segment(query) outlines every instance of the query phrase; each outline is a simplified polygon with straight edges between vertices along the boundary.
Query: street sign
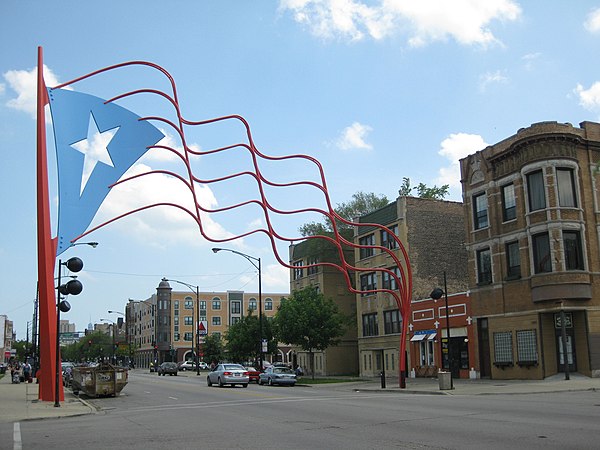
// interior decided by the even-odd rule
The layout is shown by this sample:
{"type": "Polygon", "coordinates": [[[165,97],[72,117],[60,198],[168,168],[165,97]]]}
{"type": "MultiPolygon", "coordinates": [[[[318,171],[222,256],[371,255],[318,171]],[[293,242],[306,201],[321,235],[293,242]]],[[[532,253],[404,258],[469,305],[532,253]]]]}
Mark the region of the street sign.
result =
{"type": "Polygon", "coordinates": [[[206,321],[200,321],[198,324],[198,335],[202,336],[206,336],[208,333],[208,322],[206,321]]]}
{"type": "Polygon", "coordinates": [[[268,343],[266,339],[263,339],[262,342],[262,352],[267,352],[268,350],[268,343]]]}

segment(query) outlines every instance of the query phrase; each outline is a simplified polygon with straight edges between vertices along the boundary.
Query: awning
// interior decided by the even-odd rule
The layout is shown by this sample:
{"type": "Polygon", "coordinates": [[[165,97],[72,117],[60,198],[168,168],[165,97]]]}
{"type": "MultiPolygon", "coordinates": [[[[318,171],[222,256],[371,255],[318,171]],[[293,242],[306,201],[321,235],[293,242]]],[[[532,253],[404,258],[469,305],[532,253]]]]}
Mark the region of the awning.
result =
{"type": "Polygon", "coordinates": [[[410,340],[410,342],[420,341],[426,338],[427,336],[427,334],[415,334],[410,340]]]}
{"type": "Polygon", "coordinates": [[[427,335],[427,340],[434,340],[436,338],[437,334],[438,333],[435,333],[427,335]]]}

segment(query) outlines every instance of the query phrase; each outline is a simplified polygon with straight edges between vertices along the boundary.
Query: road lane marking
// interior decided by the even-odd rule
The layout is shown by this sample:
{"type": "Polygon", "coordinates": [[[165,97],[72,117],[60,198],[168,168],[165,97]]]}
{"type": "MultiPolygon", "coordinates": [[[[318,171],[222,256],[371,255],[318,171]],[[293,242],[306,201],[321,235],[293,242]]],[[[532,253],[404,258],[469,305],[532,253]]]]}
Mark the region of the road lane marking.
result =
{"type": "Polygon", "coordinates": [[[20,422],[16,422],[14,423],[13,434],[13,450],[22,450],[22,443],[20,427],[20,422]]]}

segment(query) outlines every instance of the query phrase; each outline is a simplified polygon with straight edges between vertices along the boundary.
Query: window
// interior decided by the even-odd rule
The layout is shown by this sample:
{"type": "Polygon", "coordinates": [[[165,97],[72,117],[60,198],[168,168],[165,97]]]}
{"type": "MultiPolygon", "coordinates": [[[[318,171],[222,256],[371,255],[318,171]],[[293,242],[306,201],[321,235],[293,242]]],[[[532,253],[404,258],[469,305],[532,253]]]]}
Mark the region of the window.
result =
{"type": "Polygon", "coordinates": [[[434,344],[433,340],[422,340],[419,344],[419,360],[421,366],[435,366],[434,355],[434,344]]]}
{"type": "Polygon", "coordinates": [[[186,332],[184,335],[184,341],[190,341],[190,343],[193,339],[193,333],[189,332],[186,332]]]}
{"type": "Polygon", "coordinates": [[[543,273],[552,271],[552,265],[550,249],[549,237],[548,233],[543,233],[532,236],[533,246],[534,268],[534,273],[543,273]]]}
{"type": "Polygon", "coordinates": [[[186,297],[184,300],[184,308],[187,309],[193,309],[193,301],[191,297],[186,297]]]}
{"type": "Polygon", "coordinates": [[[249,301],[249,304],[248,309],[251,310],[256,310],[257,308],[257,300],[255,298],[251,298],[249,301]]]}
{"type": "MultiPolygon", "coordinates": [[[[376,278],[376,274],[374,273],[369,273],[367,274],[361,275],[360,280],[361,286],[361,290],[364,291],[374,290],[377,289],[376,278]]],[[[371,295],[372,294],[366,293],[362,293],[363,296],[367,295],[371,295]]]]}
{"type": "Polygon", "coordinates": [[[299,279],[303,277],[303,269],[300,267],[298,266],[302,266],[304,265],[302,260],[298,261],[293,262],[294,270],[293,275],[295,280],[299,279]]]}
{"type": "Polygon", "coordinates": [[[512,365],[513,361],[512,340],[512,334],[509,330],[508,332],[497,332],[493,333],[494,344],[495,360],[494,365],[512,365]]]}
{"type": "Polygon", "coordinates": [[[394,249],[398,248],[398,244],[393,235],[398,235],[398,225],[394,225],[386,227],[391,231],[383,230],[381,232],[381,246],[385,247],[389,249],[394,249]]]}
{"type": "Polygon", "coordinates": [[[488,226],[488,209],[487,198],[485,193],[473,197],[474,219],[474,226],[476,230],[484,228],[488,226]]]}
{"type": "Polygon", "coordinates": [[[565,263],[565,270],[584,270],[581,240],[579,231],[563,231],[563,240],[565,263]]]}
{"type": "Polygon", "coordinates": [[[307,269],[307,275],[311,275],[319,273],[318,272],[319,266],[315,265],[320,261],[317,257],[311,257],[313,258],[308,258],[307,264],[310,266],[307,269]]]}
{"type": "Polygon", "coordinates": [[[179,317],[177,316],[175,317],[174,318],[174,324],[175,326],[179,325],[179,317]]]}
{"type": "Polygon", "coordinates": [[[562,207],[577,207],[576,193],[575,186],[574,174],[572,169],[564,168],[557,168],[556,171],[558,190],[559,200],[559,205],[562,207]]]}
{"type": "Polygon", "coordinates": [[[529,207],[530,211],[533,211],[546,208],[545,190],[543,173],[542,170],[538,170],[527,175],[528,196],[529,202],[529,207]]]}
{"type": "MultiPolygon", "coordinates": [[[[395,278],[390,274],[386,272],[382,272],[382,286],[384,289],[397,290],[398,288],[395,278]]],[[[398,267],[391,267],[387,269],[395,274],[400,280],[400,271],[398,267]]]]}
{"type": "Polygon", "coordinates": [[[216,316],[212,318],[212,325],[216,326],[220,326],[221,324],[221,317],[216,316]]]}
{"type": "Polygon", "coordinates": [[[174,341],[180,341],[180,334],[178,333],[174,333],[174,341]]]}
{"type": "Polygon", "coordinates": [[[489,284],[492,282],[491,259],[491,252],[489,248],[481,250],[477,250],[477,278],[478,284],[489,284]]]}
{"type": "MultiPolygon", "coordinates": [[[[375,245],[375,236],[374,234],[370,234],[370,235],[359,238],[359,244],[365,246],[371,246],[375,245]]],[[[374,255],[374,249],[372,248],[360,248],[360,259],[363,259],[374,255]]]]}
{"type": "Polygon", "coordinates": [[[537,340],[536,330],[520,330],[516,332],[517,342],[518,364],[523,365],[534,365],[538,363],[537,340]]]}
{"type": "Polygon", "coordinates": [[[363,330],[363,336],[378,336],[378,330],[377,313],[364,314],[362,318],[363,330]]]}
{"type": "Polygon", "coordinates": [[[206,308],[207,302],[203,300],[199,302],[199,309],[202,310],[206,310],[206,308]]]}
{"type": "Polygon", "coordinates": [[[241,317],[231,317],[231,325],[235,325],[237,323],[241,321],[241,317]]]}
{"type": "Polygon", "coordinates": [[[508,279],[513,279],[521,277],[520,266],[520,259],[519,242],[515,241],[506,244],[507,275],[508,279]]]}
{"type": "Polygon", "coordinates": [[[212,309],[215,310],[220,310],[221,308],[221,302],[219,298],[218,297],[214,297],[212,301],[212,309]]]}
{"type": "Polygon", "coordinates": [[[273,310],[273,302],[271,298],[266,298],[265,301],[265,308],[264,306],[265,311],[268,311],[273,310]]]}
{"type": "Polygon", "coordinates": [[[384,330],[385,334],[389,334],[400,333],[401,323],[400,317],[399,310],[393,310],[391,311],[384,311],[384,330]]]}
{"type": "Polygon", "coordinates": [[[184,325],[189,326],[193,325],[193,318],[190,316],[185,316],[184,319],[184,325]]]}
{"type": "Polygon", "coordinates": [[[179,309],[179,302],[180,301],[176,300],[174,302],[174,309],[179,309]]]}
{"type": "Polygon", "coordinates": [[[516,201],[514,189],[514,185],[512,184],[507,185],[502,188],[502,195],[503,217],[503,221],[508,221],[512,220],[516,218],[516,201]]]}

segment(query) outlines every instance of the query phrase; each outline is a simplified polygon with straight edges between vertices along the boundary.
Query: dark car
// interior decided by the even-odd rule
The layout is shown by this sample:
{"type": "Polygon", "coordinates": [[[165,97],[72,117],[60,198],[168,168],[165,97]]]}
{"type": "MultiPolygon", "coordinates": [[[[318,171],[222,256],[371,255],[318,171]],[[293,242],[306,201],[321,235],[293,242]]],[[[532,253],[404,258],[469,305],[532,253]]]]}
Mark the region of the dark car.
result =
{"type": "Polygon", "coordinates": [[[159,376],[161,375],[165,376],[166,374],[173,375],[177,376],[178,372],[178,368],[176,363],[172,362],[164,362],[159,365],[158,370],[158,372],[157,370],[159,376]]]}

